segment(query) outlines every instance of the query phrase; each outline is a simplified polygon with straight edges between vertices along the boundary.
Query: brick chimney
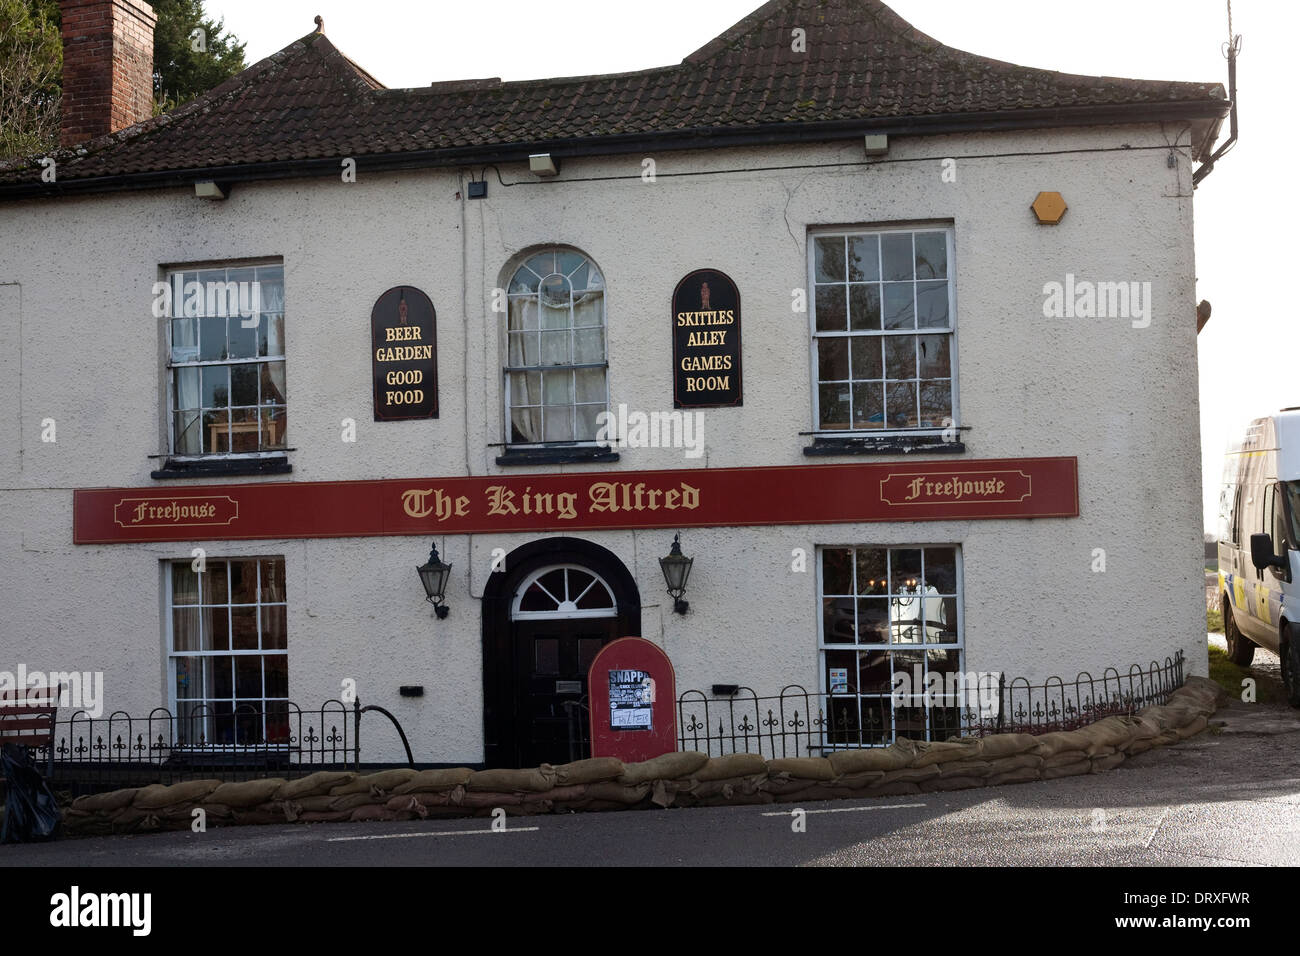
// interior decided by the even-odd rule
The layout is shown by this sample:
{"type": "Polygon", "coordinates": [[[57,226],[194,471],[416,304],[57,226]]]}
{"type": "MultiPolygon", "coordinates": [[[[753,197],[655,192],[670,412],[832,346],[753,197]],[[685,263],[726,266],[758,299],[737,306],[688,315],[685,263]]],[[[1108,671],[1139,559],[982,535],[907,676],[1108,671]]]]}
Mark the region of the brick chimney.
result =
{"type": "Polygon", "coordinates": [[[129,126],[153,116],[153,36],[157,15],[145,0],[60,0],[62,17],[63,83],[61,145],[73,145],[129,126]]]}

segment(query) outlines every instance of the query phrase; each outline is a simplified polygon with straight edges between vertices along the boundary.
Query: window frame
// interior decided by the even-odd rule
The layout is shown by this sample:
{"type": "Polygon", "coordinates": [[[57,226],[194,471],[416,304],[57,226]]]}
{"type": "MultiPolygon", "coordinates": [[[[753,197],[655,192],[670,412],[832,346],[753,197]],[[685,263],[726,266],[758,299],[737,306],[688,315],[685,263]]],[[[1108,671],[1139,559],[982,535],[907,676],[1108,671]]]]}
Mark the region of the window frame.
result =
{"type": "MultiPolygon", "coordinates": [[[[267,703],[284,703],[287,720],[294,708],[288,685],[288,599],[266,602],[261,600],[261,561],[279,561],[287,577],[286,555],[259,554],[254,555],[204,556],[205,571],[213,562],[227,565],[227,610],[250,605],[233,603],[229,587],[229,566],[231,562],[254,561],[258,567],[258,600],[252,606],[257,609],[259,647],[254,649],[234,649],[232,636],[228,649],[207,651],[176,651],[176,645],[173,567],[177,565],[192,564],[193,558],[164,558],[159,561],[163,582],[164,648],[164,667],[167,707],[174,720],[172,741],[178,741],[181,720],[185,720],[179,709],[181,702],[192,701],[210,708],[212,704],[228,702],[205,694],[203,698],[177,698],[177,659],[183,657],[284,657],[286,676],[285,697],[266,697],[266,672],[263,670],[260,701],[262,721],[262,741],[243,745],[216,743],[209,737],[205,746],[188,740],[174,745],[185,750],[233,752],[287,752],[294,748],[293,740],[271,743],[266,734],[267,703]],[[283,649],[262,648],[261,609],[265,607],[283,607],[285,616],[285,645],[283,649]]],[[[238,715],[239,701],[250,702],[253,698],[240,698],[234,694],[236,677],[232,674],[231,697],[232,715],[238,715]]],[[[202,578],[197,583],[197,603],[181,608],[196,607],[202,620],[202,607],[222,607],[203,604],[202,578]]],[[[220,716],[210,712],[204,719],[205,734],[210,732],[210,721],[220,716]]],[[[228,614],[229,626],[233,628],[233,615],[228,614]]]]}
{"type": "MultiPolygon", "coordinates": [[[[817,226],[808,228],[806,248],[806,299],[808,316],[811,423],[811,434],[818,439],[934,438],[961,427],[958,366],[959,344],[957,313],[955,254],[955,224],[951,221],[905,221],[855,226],[817,226]],[[914,234],[919,232],[944,232],[946,243],[949,324],[946,330],[903,329],[889,330],[883,328],[883,304],[881,329],[830,333],[818,331],[816,316],[816,239],[831,236],[847,237],[873,235],[879,237],[889,234],[914,234]],[[919,336],[924,334],[949,335],[949,349],[951,404],[951,424],[909,428],[888,427],[887,415],[882,428],[866,429],[853,427],[852,414],[846,429],[823,428],[821,422],[818,338],[884,337],[907,335],[919,336]]],[[[881,372],[887,403],[887,386],[886,369],[882,366],[881,372]]]]}
{"type": "MultiPolygon", "coordinates": [[[[278,356],[258,356],[248,359],[202,361],[175,363],[173,359],[173,319],[185,318],[181,301],[182,314],[176,315],[178,304],[173,298],[169,312],[161,318],[164,324],[163,349],[164,431],[166,436],[167,464],[198,464],[222,462],[286,461],[289,448],[285,436],[281,436],[282,447],[249,451],[202,452],[197,454],[177,451],[176,415],[180,410],[176,406],[177,368],[231,367],[243,364],[263,365],[275,360],[284,363],[286,379],[284,410],[286,431],[288,406],[287,387],[287,343],[283,325],[287,324],[288,312],[282,308],[283,314],[281,352],[278,356]]],[[[282,284],[284,263],[281,257],[260,258],[166,264],[159,267],[160,281],[172,287],[175,274],[199,273],[219,269],[230,270],[278,267],[282,270],[282,284]]],[[[247,407],[228,404],[227,409],[247,407]]],[[[202,405],[200,405],[200,430],[202,426],[202,405]]],[[[258,409],[266,406],[259,402],[258,409]]]]}
{"type": "MultiPolygon", "coordinates": [[[[604,271],[593,257],[580,248],[562,243],[550,243],[531,247],[510,259],[504,272],[503,288],[506,293],[506,308],[501,328],[501,347],[503,447],[509,452],[520,451],[546,452],[574,448],[604,449],[607,443],[595,438],[546,441],[543,424],[543,440],[531,442],[512,441],[514,432],[511,375],[555,371],[575,372],[581,369],[599,368],[604,372],[603,409],[608,414],[610,406],[610,380],[608,306],[609,290],[604,271]],[[601,340],[603,361],[596,363],[575,363],[560,365],[514,366],[510,364],[510,302],[523,294],[509,292],[516,274],[536,255],[566,253],[580,255],[589,269],[593,269],[601,276],[601,340]]],[[[599,403],[577,401],[576,376],[574,382],[574,400],[567,405],[572,411],[575,436],[577,432],[577,408],[582,405],[594,405],[599,403]]],[[[541,298],[540,285],[549,276],[539,276],[537,297],[541,298]]],[[[576,329],[592,327],[568,325],[570,336],[576,329]]],[[[574,303],[571,298],[570,308],[571,318],[574,303]]],[[[535,407],[530,405],[520,405],[521,409],[535,407]]],[[[541,356],[539,339],[539,362],[541,356]]]]}
{"type": "MultiPolygon", "coordinates": [[[[957,673],[968,673],[964,611],[964,547],[958,540],[922,543],[820,543],[816,545],[816,593],[818,692],[829,714],[831,700],[851,698],[857,702],[859,715],[863,700],[892,699],[893,655],[895,651],[954,650],[958,652],[957,673]],[[827,642],[825,633],[823,556],[827,550],[850,550],[854,553],[853,570],[856,591],[856,551],[864,550],[904,551],[908,550],[951,549],[955,554],[956,642],[907,644],[890,641],[882,644],[827,642]],[[890,655],[891,686],[887,692],[863,694],[860,688],[849,694],[831,694],[828,684],[827,651],[859,652],[881,650],[890,655]]],[[[823,729],[820,748],[824,753],[838,750],[888,747],[897,739],[895,707],[890,705],[890,733],[882,743],[865,743],[863,729],[859,727],[859,741],[856,745],[831,742],[829,738],[834,729],[823,729]]],[[[926,706],[926,740],[934,740],[930,708],[926,706]]],[[[959,704],[957,708],[961,731],[967,729],[966,706],[959,704]]],[[[923,693],[924,689],[913,688],[913,694],[923,693]]],[[[886,594],[886,598],[892,601],[894,595],[886,594]]],[[[854,600],[859,600],[861,596],[855,593],[854,600]]],[[[928,663],[924,672],[929,673],[928,663]]]]}

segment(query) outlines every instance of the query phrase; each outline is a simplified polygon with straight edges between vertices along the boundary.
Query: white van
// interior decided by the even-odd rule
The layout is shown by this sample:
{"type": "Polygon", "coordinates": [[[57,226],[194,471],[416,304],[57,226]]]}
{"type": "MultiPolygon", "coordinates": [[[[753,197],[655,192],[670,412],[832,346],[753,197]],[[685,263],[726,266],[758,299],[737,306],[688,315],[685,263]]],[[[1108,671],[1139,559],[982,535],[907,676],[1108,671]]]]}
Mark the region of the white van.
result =
{"type": "Polygon", "coordinates": [[[1300,708],[1300,408],[1290,408],[1251,423],[1242,442],[1230,448],[1226,457],[1220,505],[1218,543],[1220,592],[1224,626],[1230,659],[1242,666],[1250,664],[1257,644],[1279,654],[1289,704],[1300,708]]]}

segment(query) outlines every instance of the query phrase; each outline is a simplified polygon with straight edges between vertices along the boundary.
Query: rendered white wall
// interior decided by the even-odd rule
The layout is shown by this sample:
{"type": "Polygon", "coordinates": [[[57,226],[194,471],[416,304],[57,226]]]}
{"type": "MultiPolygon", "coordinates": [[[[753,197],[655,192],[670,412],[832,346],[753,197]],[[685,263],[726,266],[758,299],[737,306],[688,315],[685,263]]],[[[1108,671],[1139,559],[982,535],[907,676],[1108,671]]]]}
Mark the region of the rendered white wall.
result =
{"type": "MultiPolygon", "coordinates": [[[[70,489],[95,486],[187,486],[148,478],[164,448],[161,326],[148,310],[161,265],[271,256],[284,257],[290,457],[294,481],[820,463],[801,454],[812,422],[808,315],[791,312],[791,289],[805,287],[808,227],[946,221],[955,227],[957,375],[966,458],[1078,455],[1080,518],[684,530],[683,548],[695,558],[687,618],[672,615],[657,562],[672,538],[662,531],[579,533],[621,556],[642,591],[644,631],[673,657],[680,689],[734,681],[771,694],[788,682],[817,686],[815,573],[790,573],[790,550],[826,544],[958,543],[964,551],[967,667],[1039,678],[1161,659],[1182,647],[1195,674],[1207,671],[1201,614],[1200,488],[1190,170],[1185,150],[1171,170],[1163,148],[964,160],[974,154],[1164,145],[1160,129],[1136,128],[893,140],[888,164],[674,177],[668,173],[859,161],[859,144],[659,154],[656,183],[641,182],[641,157],[565,161],[561,180],[535,183],[522,168],[502,168],[506,189],[490,174],[487,200],[458,201],[458,171],[358,176],[358,182],[298,181],[238,186],[226,202],[208,203],[178,189],[0,205],[0,438],[0,665],[104,671],[109,707],[141,713],[165,700],[158,563],[204,546],[212,557],[284,554],[288,570],[290,695],[305,706],[338,694],[343,677],[357,677],[362,698],[395,711],[425,760],[482,759],[479,596],[496,547],[512,550],[530,535],[480,535],[439,541],[454,570],[447,621],[434,622],[413,574],[429,543],[420,537],[73,547],[70,489]],[[525,247],[569,243],[592,255],[607,277],[610,403],[646,411],[671,409],[670,292],[684,273],[706,266],[729,273],[743,296],[744,407],[705,411],[706,456],[687,460],[679,449],[623,449],[619,464],[516,469],[494,465],[502,435],[500,317],[488,309],[507,262],[525,247]],[[397,423],[371,422],[369,311],[380,292],[404,282],[424,289],[438,310],[439,420],[397,423]],[[1152,325],[1136,330],[1126,319],[1044,319],[1043,284],[1076,278],[1153,283],[1152,325]],[[1071,208],[1059,227],[1038,226],[1027,207],[1039,190],[1062,191],[1071,208]],[[424,699],[398,698],[398,683],[424,683],[424,699]],[[957,183],[942,182],[942,158],[957,157],[957,183]],[[357,443],[341,442],[341,419],[357,420],[357,443]],[[40,442],[42,419],[56,420],[58,443],[40,442]],[[1106,549],[1106,573],[1093,572],[1093,548],[1106,549]]],[[[390,734],[367,723],[369,742],[390,734]]],[[[396,759],[394,745],[368,759],[396,759]]]]}

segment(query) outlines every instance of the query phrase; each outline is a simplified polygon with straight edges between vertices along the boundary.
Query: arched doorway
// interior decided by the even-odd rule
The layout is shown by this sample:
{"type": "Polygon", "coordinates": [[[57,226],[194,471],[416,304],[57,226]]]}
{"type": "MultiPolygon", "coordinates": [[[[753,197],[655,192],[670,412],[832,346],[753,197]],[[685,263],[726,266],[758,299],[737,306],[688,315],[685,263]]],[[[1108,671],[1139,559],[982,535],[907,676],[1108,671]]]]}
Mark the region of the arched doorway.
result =
{"type": "Polygon", "coordinates": [[[485,759],[486,766],[530,767],[543,763],[565,763],[569,758],[569,717],[563,703],[585,697],[587,671],[597,651],[615,638],[640,634],[640,595],[630,572],[611,551],[582,539],[559,537],[528,543],[505,556],[504,569],[494,572],[486,582],[483,603],[483,636],[485,759]]]}

